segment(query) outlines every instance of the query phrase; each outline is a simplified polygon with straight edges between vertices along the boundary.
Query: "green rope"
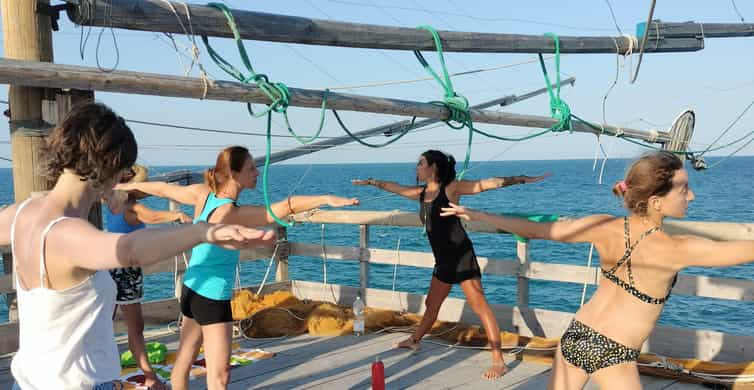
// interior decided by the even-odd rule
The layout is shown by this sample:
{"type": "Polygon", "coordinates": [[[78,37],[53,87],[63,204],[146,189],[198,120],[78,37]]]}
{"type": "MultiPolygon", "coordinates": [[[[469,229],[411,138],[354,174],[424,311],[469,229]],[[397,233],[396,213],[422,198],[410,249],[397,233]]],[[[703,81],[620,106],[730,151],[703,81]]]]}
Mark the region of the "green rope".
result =
{"type": "Polygon", "coordinates": [[[372,148],[379,148],[387,146],[397,141],[409,133],[414,127],[415,122],[417,118],[413,117],[410,123],[402,129],[398,135],[382,144],[375,144],[369,143],[359,138],[353,133],[349,130],[342,120],[340,116],[336,110],[331,110],[337,121],[342,129],[354,140],[362,145],[372,148]]]}
{"type": "Polygon", "coordinates": [[[265,207],[268,213],[274,220],[278,224],[285,227],[290,227],[294,225],[294,221],[288,222],[282,221],[274,212],[271,207],[271,203],[269,199],[268,188],[268,172],[270,163],[271,145],[271,126],[272,112],[268,112],[267,119],[266,146],[265,160],[262,177],[263,196],[265,207]]]}
{"type": "Polygon", "coordinates": [[[544,35],[553,37],[555,50],[555,64],[556,84],[557,92],[553,93],[552,85],[541,52],[538,55],[539,60],[546,84],[547,89],[550,100],[550,104],[551,116],[559,122],[549,130],[556,132],[571,130],[571,111],[568,105],[560,97],[561,82],[560,75],[560,52],[559,37],[555,34],[549,32],[544,35]]]}
{"type": "Polygon", "coordinates": [[[210,57],[223,71],[240,82],[246,84],[253,83],[269,98],[270,102],[265,110],[255,113],[252,107],[251,103],[247,103],[247,110],[251,116],[258,118],[267,115],[267,140],[263,180],[263,192],[266,209],[277,223],[283,226],[290,227],[293,223],[287,223],[279,219],[272,211],[268,195],[267,180],[267,174],[269,166],[269,157],[271,149],[271,114],[275,112],[283,114],[284,119],[287,129],[297,141],[303,144],[311,143],[319,137],[324,127],[327,100],[329,96],[329,90],[325,90],[323,94],[319,126],[314,135],[309,137],[302,137],[295,132],[290,123],[287,112],[290,102],[290,93],[288,87],[282,82],[271,83],[265,74],[256,73],[252,65],[239,32],[232,12],[224,3],[209,3],[208,6],[219,10],[226,18],[227,24],[232,33],[238,49],[239,55],[248,75],[235,67],[221,56],[218,52],[213,49],[206,35],[201,36],[210,57]]]}
{"type": "Polygon", "coordinates": [[[466,153],[462,170],[457,176],[458,180],[462,179],[469,166],[473,136],[475,131],[469,110],[469,103],[467,98],[455,92],[453,88],[452,82],[445,63],[442,44],[440,37],[436,30],[432,26],[424,25],[417,28],[429,31],[433,38],[438,58],[443,74],[442,79],[429,64],[419,50],[414,51],[415,56],[423,67],[440,85],[444,90],[444,96],[441,102],[433,101],[432,104],[442,105],[449,110],[449,117],[443,121],[451,128],[457,130],[468,128],[468,137],[466,153]]]}

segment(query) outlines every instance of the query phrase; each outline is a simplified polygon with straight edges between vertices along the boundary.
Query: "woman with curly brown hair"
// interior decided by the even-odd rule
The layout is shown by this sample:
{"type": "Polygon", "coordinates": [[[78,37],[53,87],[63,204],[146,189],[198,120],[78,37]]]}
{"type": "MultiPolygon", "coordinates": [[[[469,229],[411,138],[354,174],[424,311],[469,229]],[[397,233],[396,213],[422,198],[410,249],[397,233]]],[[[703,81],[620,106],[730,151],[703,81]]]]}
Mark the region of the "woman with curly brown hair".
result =
{"type": "Polygon", "coordinates": [[[586,242],[593,243],[599,253],[602,278],[594,295],[577,313],[562,337],[554,360],[549,389],[581,389],[591,377],[602,389],[641,389],[637,361],[641,347],[654,328],[680,271],[689,266],[723,267],[754,261],[754,241],[736,241],[720,242],[688,235],[669,235],[661,229],[665,217],[681,218],[685,216],[689,203],[696,198],[689,186],[688,175],[679,157],[664,151],[647,154],[632,164],[624,180],[617,183],[612,191],[624,199],[627,216],[593,215],[578,219],[538,224],[524,219],[490,214],[461,207],[453,203],[443,210],[442,216],[487,222],[500,229],[530,238],[575,243],[586,242]]]}
{"type": "Polygon", "coordinates": [[[115,284],[106,270],[121,267],[147,265],[180,253],[200,243],[212,243],[234,248],[251,245],[270,245],[274,238],[272,233],[230,225],[215,225],[204,223],[169,228],[142,230],[127,234],[104,233],[87,222],[89,210],[96,200],[109,197],[124,170],[132,166],[137,156],[137,145],[134,137],[122,118],[102,104],[87,103],[74,108],[47,138],[46,152],[48,173],[55,184],[53,189],[43,197],[14,204],[0,211],[0,245],[11,244],[14,261],[13,274],[17,285],[19,324],[19,349],[13,359],[11,369],[17,388],[30,389],[111,389],[120,374],[119,357],[113,334],[112,314],[115,306],[115,284]]]}

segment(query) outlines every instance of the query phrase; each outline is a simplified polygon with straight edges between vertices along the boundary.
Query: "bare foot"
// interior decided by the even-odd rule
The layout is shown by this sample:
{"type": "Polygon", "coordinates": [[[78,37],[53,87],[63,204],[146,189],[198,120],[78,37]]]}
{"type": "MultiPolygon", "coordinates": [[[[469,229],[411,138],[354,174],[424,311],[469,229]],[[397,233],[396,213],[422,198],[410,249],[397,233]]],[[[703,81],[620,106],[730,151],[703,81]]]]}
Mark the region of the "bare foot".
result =
{"type": "Polygon", "coordinates": [[[492,366],[482,375],[485,379],[489,380],[493,380],[498,378],[502,376],[507,372],[507,368],[504,361],[500,360],[501,361],[493,361],[492,366]]]}
{"type": "Polygon", "coordinates": [[[415,351],[420,349],[420,345],[418,341],[414,340],[413,337],[410,337],[400,342],[396,345],[396,348],[406,348],[415,351]]]}

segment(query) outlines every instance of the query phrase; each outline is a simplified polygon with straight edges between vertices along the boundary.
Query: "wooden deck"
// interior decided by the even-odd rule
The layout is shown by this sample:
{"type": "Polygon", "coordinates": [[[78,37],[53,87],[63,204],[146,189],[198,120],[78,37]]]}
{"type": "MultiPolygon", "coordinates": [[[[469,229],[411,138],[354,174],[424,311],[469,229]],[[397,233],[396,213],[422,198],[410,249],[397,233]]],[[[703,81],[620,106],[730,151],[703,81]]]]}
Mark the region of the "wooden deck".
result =
{"type": "MultiPolygon", "coordinates": [[[[504,377],[490,382],[481,378],[481,372],[488,365],[489,353],[485,351],[452,348],[425,342],[419,352],[392,349],[394,343],[407,336],[403,334],[380,334],[357,337],[352,336],[334,337],[314,337],[306,335],[278,340],[237,340],[244,348],[257,348],[276,353],[275,357],[232,369],[230,389],[367,389],[371,387],[371,364],[378,355],[385,365],[386,389],[428,388],[441,389],[472,388],[477,389],[544,389],[549,378],[549,366],[535,363],[517,361],[513,355],[506,355],[509,371],[504,377]]],[[[682,383],[672,380],[643,376],[642,381],[645,389],[688,390],[705,388],[701,386],[682,383]]],[[[148,332],[148,338],[167,344],[170,350],[177,347],[178,335],[161,331],[148,332]]],[[[10,356],[5,356],[0,361],[0,389],[10,388],[12,380],[9,369],[10,356]]],[[[204,376],[191,383],[191,389],[206,389],[204,376]]],[[[119,338],[121,350],[125,348],[124,339],[119,338]]],[[[592,383],[585,389],[598,389],[592,383]]]]}

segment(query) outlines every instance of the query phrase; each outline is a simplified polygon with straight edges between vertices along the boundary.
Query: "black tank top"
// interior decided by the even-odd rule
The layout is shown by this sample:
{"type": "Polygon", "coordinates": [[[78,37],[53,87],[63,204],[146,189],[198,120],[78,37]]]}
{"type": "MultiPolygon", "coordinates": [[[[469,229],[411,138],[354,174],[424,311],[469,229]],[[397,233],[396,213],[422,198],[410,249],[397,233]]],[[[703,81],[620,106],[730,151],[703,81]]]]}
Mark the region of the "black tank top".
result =
{"type": "Polygon", "coordinates": [[[456,216],[452,216],[444,217],[440,216],[441,208],[449,207],[449,200],[446,194],[444,185],[441,185],[437,195],[433,201],[425,203],[426,185],[420,194],[420,218],[423,224],[428,237],[437,262],[442,264],[446,260],[453,263],[458,262],[459,257],[464,255],[473,254],[472,244],[461,223],[460,219],[456,216]]]}

